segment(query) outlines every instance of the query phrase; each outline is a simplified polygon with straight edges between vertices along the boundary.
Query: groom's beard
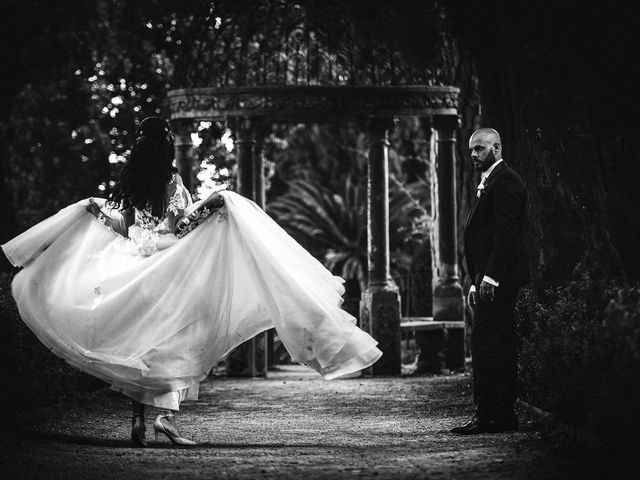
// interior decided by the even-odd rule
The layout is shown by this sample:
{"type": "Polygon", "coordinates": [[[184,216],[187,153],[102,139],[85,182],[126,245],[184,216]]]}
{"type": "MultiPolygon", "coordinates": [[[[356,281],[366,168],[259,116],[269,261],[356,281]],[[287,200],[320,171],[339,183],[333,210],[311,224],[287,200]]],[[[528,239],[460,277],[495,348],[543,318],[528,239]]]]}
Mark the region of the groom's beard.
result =
{"type": "Polygon", "coordinates": [[[484,172],[493,165],[496,161],[496,159],[493,150],[490,150],[490,151],[487,155],[484,160],[480,161],[474,162],[475,169],[484,172]]]}

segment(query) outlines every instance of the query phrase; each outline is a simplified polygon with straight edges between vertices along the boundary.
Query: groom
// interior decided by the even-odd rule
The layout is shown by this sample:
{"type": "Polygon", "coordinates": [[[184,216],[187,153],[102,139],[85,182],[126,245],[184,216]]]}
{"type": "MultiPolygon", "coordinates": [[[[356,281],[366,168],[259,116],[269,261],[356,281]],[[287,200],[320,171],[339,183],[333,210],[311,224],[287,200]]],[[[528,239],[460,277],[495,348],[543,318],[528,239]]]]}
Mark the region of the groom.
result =
{"type": "Polygon", "coordinates": [[[481,181],[477,188],[477,195],[466,222],[464,237],[464,245],[467,264],[472,282],[467,301],[473,312],[471,346],[475,402],[477,406],[476,416],[466,425],[453,428],[451,432],[461,434],[493,433],[518,430],[518,422],[514,410],[516,395],[517,375],[514,308],[519,288],[529,280],[524,238],[527,196],[521,177],[502,160],[502,147],[499,132],[490,128],[482,128],[473,133],[469,141],[470,154],[476,170],[481,171],[481,181]]]}

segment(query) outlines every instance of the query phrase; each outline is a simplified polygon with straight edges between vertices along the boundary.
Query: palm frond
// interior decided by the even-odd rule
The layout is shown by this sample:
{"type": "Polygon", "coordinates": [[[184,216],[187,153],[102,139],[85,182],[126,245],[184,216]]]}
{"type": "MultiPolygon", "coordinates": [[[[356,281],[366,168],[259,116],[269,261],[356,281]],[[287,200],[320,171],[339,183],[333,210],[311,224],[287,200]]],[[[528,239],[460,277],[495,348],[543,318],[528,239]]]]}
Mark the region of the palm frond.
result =
{"type": "MultiPolygon", "coordinates": [[[[353,181],[350,177],[345,177],[342,190],[338,193],[330,191],[322,185],[305,179],[290,182],[288,191],[270,203],[268,209],[270,214],[276,218],[286,231],[310,251],[331,271],[347,280],[356,279],[363,285],[365,281],[367,256],[366,249],[367,214],[366,209],[366,191],[362,184],[353,181]]],[[[392,177],[390,183],[389,217],[390,221],[390,248],[392,252],[392,264],[398,263],[397,267],[401,271],[406,271],[411,262],[411,254],[402,250],[407,240],[411,237],[416,220],[426,217],[427,213],[418,200],[402,184],[392,177]]]]}

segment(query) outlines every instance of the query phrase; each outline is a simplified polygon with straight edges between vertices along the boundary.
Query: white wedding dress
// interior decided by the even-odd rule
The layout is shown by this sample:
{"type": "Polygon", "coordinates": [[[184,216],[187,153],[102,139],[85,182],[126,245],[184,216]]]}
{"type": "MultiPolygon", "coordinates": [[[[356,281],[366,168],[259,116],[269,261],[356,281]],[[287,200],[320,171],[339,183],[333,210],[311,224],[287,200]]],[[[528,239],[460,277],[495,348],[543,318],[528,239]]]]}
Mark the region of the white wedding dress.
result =
{"type": "MultiPolygon", "coordinates": [[[[137,214],[128,239],[110,230],[86,211],[89,198],[69,206],[1,246],[7,257],[16,266],[25,267],[14,277],[12,289],[22,319],[46,346],[70,364],[109,383],[112,388],[146,404],[177,410],[182,399],[197,399],[199,383],[219,360],[241,343],[274,326],[293,360],[308,365],[329,379],[367,368],[382,356],[375,340],[356,326],[354,318],[340,308],[344,291],[342,279],[331,274],[253,202],[229,191],[221,192],[226,204],[183,238],[160,232],[137,214]],[[161,237],[173,245],[160,251],[153,244],[161,237]]],[[[113,217],[120,213],[102,208],[113,217]]],[[[102,207],[105,200],[95,200],[102,207]]],[[[185,210],[192,211],[198,203],[185,210]]]]}

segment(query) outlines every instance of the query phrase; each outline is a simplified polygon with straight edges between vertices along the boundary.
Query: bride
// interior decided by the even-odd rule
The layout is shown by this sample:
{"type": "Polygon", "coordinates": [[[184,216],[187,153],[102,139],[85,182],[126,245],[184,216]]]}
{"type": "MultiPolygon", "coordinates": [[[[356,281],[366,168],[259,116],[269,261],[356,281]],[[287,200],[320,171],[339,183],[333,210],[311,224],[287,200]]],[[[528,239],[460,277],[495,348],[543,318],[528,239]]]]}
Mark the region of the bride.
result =
{"type": "Polygon", "coordinates": [[[131,155],[109,200],[85,199],[67,207],[0,247],[13,265],[24,267],[13,279],[12,290],[22,319],[46,346],[70,364],[109,383],[112,389],[132,398],[133,414],[131,440],[135,446],[146,446],[144,414],[145,404],[162,409],[152,425],[156,435],[164,434],[176,445],[196,444],[182,436],[174,419],[182,400],[198,398],[199,382],[205,378],[212,367],[235,347],[263,331],[274,327],[294,361],[308,365],[328,379],[365,369],[382,356],[375,340],[356,326],[354,318],[341,309],[342,279],[335,277],[251,201],[232,192],[224,191],[194,204],[173,166],[173,137],[165,119],[150,116],[140,123],[131,155]]]}

